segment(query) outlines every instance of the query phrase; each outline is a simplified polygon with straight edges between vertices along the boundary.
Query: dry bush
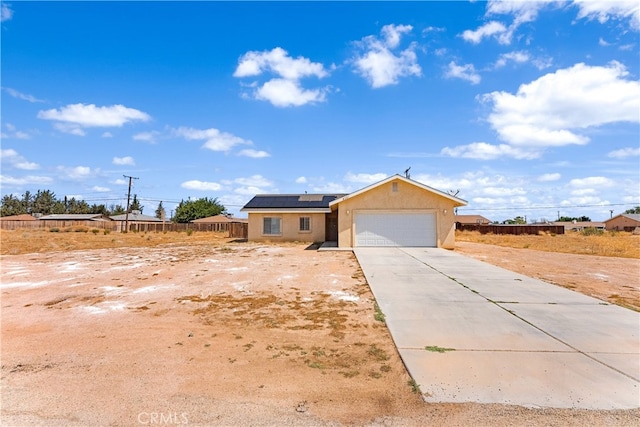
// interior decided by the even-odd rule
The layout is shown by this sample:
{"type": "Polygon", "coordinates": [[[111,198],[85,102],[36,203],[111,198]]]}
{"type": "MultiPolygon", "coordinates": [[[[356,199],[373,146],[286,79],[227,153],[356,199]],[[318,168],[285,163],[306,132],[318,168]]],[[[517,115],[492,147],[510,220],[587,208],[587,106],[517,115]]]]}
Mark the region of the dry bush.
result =
{"type": "Polygon", "coordinates": [[[510,235],[482,234],[476,231],[456,231],[456,237],[458,241],[481,243],[514,248],[524,248],[550,252],[593,255],[630,258],[640,258],[640,236],[625,232],[605,232],[601,234],[570,232],[560,235],[541,233],[537,235],[510,235]]]}

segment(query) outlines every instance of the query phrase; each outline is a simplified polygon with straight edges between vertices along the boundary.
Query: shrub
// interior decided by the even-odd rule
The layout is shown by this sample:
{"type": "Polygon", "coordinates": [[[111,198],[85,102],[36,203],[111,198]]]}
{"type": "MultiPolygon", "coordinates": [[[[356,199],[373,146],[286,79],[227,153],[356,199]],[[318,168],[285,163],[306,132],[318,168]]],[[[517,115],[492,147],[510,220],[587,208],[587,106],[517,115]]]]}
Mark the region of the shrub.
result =
{"type": "Polygon", "coordinates": [[[100,231],[99,229],[95,228],[90,231],[95,235],[97,235],[100,231]]]}
{"type": "Polygon", "coordinates": [[[187,236],[191,236],[193,234],[194,230],[192,229],[187,229],[186,232],[187,236]]]}
{"type": "Polygon", "coordinates": [[[103,231],[104,236],[105,235],[106,235],[110,234],[111,230],[105,229],[103,231]]]}
{"type": "Polygon", "coordinates": [[[593,227],[588,227],[583,229],[580,233],[584,236],[590,236],[594,235],[597,236],[602,235],[604,234],[604,230],[595,228],[593,227]]]}
{"type": "Polygon", "coordinates": [[[60,232],[60,229],[57,227],[52,227],[48,230],[51,232],[60,232]]]}

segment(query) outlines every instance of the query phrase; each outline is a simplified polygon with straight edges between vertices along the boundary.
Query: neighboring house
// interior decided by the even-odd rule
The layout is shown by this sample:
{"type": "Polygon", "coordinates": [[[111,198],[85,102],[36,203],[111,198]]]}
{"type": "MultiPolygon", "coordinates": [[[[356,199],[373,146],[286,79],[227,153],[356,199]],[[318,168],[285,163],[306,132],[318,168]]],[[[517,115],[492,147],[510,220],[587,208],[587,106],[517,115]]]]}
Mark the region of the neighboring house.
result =
{"type": "Polygon", "coordinates": [[[248,218],[236,218],[229,214],[221,214],[212,216],[189,221],[194,224],[197,224],[201,227],[205,227],[209,231],[229,231],[231,224],[248,224],[248,218]]]}
{"type": "Polygon", "coordinates": [[[604,221],[607,230],[628,231],[634,231],[636,227],[640,227],[640,214],[620,214],[608,220],[604,221]]]}
{"type": "MultiPolygon", "coordinates": [[[[139,211],[134,210],[128,214],[128,222],[149,223],[163,223],[162,219],[152,216],[144,215],[139,211]]],[[[123,222],[127,221],[127,213],[123,214],[110,216],[110,219],[114,221],[119,221],[123,222]]]]}
{"type": "Polygon", "coordinates": [[[564,226],[565,232],[574,231],[581,231],[587,228],[592,228],[604,230],[605,228],[605,222],[597,222],[589,221],[591,222],[581,221],[557,221],[552,223],[552,225],[560,226],[564,226]]]}
{"type": "Polygon", "coordinates": [[[0,217],[0,221],[35,221],[38,219],[37,218],[29,214],[21,214],[19,215],[14,215],[10,216],[0,217]]]}
{"type": "Polygon", "coordinates": [[[212,216],[204,218],[197,219],[189,222],[196,223],[201,223],[210,224],[223,223],[244,222],[248,222],[248,218],[237,218],[232,215],[219,214],[219,215],[212,216]]]}
{"type": "Polygon", "coordinates": [[[37,219],[40,221],[110,221],[110,218],[104,215],[100,214],[52,214],[43,216],[37,219]]]}
{"type": "Polygon", "coordinates": [[[335,241],[340,248],[370,246],[416,246],[454,248],[455,226],[454,208],[466,205],[466,201],[399,175],[395,175],[350,194],[257,195],[242,208],[241,212],[247,212],[249,217],[248,240],[296,241],[315,242],[335,241]]]}
{"type": "Polygon", "coordinates": [[[491,223],[490,220],[480,215],[455,215],[455,222],[464,225],[486,225],[491,223]]]}

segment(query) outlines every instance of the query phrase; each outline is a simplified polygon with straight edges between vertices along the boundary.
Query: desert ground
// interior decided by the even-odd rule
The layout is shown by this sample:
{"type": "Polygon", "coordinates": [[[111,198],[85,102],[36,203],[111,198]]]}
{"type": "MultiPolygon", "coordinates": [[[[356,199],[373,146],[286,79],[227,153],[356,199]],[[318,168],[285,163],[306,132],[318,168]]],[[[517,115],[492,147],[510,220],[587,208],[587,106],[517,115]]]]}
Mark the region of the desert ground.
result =
{"type": "MultiPolygon", "coordinates": [[[[177,233],[138,235],[5,231],[1,232],[1,425],[91,426],[186,425],[199,426],[280,425],[465,426],[469,425],[632,426],[640,424],[640,410],[594,411],[474,404],[426,404],[405,370],[355,257],[351,252],[319,252],[305,244],[263,244],[234,241],[216,233],[177,233]]],[[[552,267],[542,251],[500,248],[493,245],[461,242],[456,250],[582,292],[629,307],[638,307],[640,260],[632,258],[564,258],[565,254],[553,254],[558,263],[552,267]]]]}

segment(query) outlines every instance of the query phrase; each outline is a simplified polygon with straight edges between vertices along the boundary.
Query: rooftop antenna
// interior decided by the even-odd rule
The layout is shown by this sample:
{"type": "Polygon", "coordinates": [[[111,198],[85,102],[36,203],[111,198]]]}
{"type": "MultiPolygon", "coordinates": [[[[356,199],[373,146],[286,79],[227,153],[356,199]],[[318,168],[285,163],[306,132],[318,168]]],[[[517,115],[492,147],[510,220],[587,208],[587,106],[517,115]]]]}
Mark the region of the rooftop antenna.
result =
{"type": "Polygon", "coordinates": [[[409,179],[410,179],[410,175],[409,172],[411,168],[412,167],[410,167],[406,169],[404,173],[406,178],[409,179]]]}

